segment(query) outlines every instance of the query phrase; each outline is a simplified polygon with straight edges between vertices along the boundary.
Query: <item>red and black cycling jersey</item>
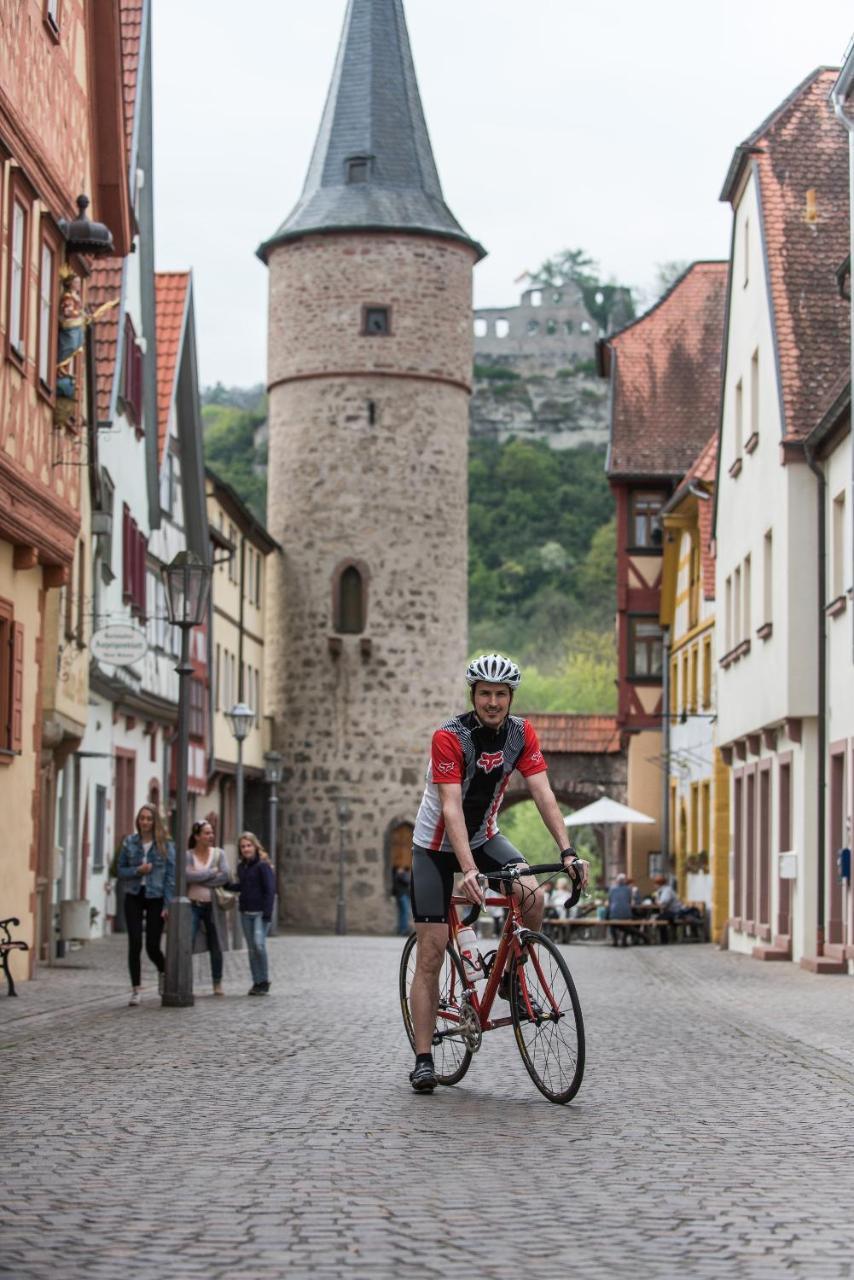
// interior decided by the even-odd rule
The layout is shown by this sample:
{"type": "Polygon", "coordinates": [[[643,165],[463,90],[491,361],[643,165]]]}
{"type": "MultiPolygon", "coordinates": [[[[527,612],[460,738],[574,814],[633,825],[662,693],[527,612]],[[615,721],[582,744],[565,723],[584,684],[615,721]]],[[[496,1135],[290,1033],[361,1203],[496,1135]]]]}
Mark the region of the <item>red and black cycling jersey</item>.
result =
{"type": "Polygon", "coordinates": [[[517,769],[526,777],[546,770],[547,766],[531,723],[520,717],[508,716],[500,728],[494,730],[482,724],[472,710],[447,722],[434,733],[424,792],[415,823],[414,844],[432,850],[450,851],[452,847],[446,834],[437,783],[457,783],[461,785],[463,809],[470,846],[475,849],[498,832],[497,815],[512,772],[517,769]]]}

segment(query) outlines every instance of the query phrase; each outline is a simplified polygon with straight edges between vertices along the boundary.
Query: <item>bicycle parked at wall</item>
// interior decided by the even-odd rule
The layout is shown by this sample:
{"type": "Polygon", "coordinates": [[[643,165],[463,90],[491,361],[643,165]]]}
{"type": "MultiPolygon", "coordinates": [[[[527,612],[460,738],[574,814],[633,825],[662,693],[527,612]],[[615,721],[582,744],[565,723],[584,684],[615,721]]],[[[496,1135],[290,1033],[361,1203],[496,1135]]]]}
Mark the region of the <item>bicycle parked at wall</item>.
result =
{"type": "MultiPolygon", "coordinates": [[[[496,949],[483,955],[469,947],[466,932],[475,924],[482,908],[471,904],[466,897],[453,896],[448,918],[449,936],[439,985],[439,1005],[433,1043],[436,1077],[443,1086],[461,1082],[482,1045],[483,1033],[512,1024],[519,1052],[534,1084],[553,1103],[565,1104],[573,1098],[581,1085],[585,1062],[585,1037],[580,1003],[567,963],[555,944],[542,933],[525,928],[522,916],[525,888],[518,902],[511,889],[524,876],[566,872],[563,862],[528,867],[521,863],[508,864],[498,873],[483,876],[493,892],[483,903],[484,908],[503,908],[507,913],[496,949]],[[509,1002],[510,1016],[491,1016],[500,987],[509,1002]],[[460,907],[470,908],[463,917],[460,907]]],[[[415,969],[416,936],[409,936],[401,956],[399,988],[403,1020],[411,1046],[416,1047],[409,993],[415,969]]],[[[581,893],[582,885],[576,882],[566,907],[574,905],[581,893]]]]}

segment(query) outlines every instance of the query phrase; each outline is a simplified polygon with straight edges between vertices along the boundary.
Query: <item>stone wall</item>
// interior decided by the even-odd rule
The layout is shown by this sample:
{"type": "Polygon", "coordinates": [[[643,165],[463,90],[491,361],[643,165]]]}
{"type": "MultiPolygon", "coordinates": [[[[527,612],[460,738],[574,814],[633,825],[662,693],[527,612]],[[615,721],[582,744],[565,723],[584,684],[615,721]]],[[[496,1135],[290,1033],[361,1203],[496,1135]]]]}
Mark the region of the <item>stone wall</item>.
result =
{"type": "Polygon", "coordinates": [[[268,650],[267,706],[273,717],[275,745],[285,755],[279,885],[285,921],[329,930],[335,923],[339,839],[337,800],[346,796],[353,815],[346,829],[349,928],[386,930],[393,924],[385,854],[391,827],[414,818],[423,785],[431,732],[448,714],[464,706],[467,620],[467,393],[471,364],[471,250],[452,242],[394,234],[316,236],[277,248],[271,256],[268,528],[285,550],[270,569],[266,634],[268,650]],[[351,560],[362,570],[367,589],[367,622],[361,635],[334,631],[333,600],[336,571],[351,560]],[[391,336],[362,336],[361,309],[366,304],[392,307],[391,336]]]}

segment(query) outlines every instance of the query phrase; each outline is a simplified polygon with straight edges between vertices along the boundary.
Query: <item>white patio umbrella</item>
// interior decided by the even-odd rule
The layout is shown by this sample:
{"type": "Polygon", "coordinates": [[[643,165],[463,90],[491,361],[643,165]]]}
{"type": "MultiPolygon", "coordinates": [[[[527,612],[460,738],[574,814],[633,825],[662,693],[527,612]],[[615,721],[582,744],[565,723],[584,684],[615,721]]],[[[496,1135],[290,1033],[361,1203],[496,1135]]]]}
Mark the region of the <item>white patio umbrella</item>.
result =
{"type": "Polygon", "coordinates": [[[564,818],[565,825],[570,826],[620,824],[647,824],[654,823],[655,819],[605,796],[564,818]]]}

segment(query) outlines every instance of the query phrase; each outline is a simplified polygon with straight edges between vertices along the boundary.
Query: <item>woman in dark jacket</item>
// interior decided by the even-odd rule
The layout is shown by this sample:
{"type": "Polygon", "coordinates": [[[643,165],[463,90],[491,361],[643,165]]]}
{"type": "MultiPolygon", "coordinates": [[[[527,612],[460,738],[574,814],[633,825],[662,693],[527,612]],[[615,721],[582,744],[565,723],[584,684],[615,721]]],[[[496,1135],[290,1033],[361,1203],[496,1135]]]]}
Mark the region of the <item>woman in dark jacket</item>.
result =
{"type": "Polygon", "coordinates": [[[243,832],[238,841],[239,860],[237,871],[237,881],[227,887],[239,891],[239,908],[241,923],[246,941],[253,985],[248,994],[254,997],[268,994],[270,988],[266,940],[271,924],[275,898],[275,877],[269,858],[256,836],[250,832],[243,832]]]}

